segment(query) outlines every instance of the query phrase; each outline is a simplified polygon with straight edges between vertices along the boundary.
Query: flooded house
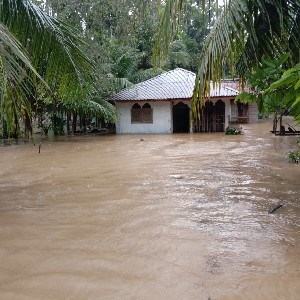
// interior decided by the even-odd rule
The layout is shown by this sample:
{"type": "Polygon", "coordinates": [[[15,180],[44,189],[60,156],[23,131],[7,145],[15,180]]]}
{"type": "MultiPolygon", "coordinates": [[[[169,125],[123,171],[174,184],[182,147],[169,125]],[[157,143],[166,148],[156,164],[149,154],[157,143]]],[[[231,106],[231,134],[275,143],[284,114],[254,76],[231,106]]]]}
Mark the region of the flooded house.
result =
{"type": "Polygon", "coordinates": [[[118,119],[116,125],[116,131],[118,134],[133,133],[178,133],[201,132],[224,132],[227,126],[232,123],[254,123],[258,118],[258,112],[256,104],[235,103],[234,99],[239,92],[237,80],[223,80],[221,86],[211,87],[210,91],[210,95],[201,111],[201,116],[200,121],[195,122],[192,118],[191,113],[191,105],[196,75],[192,72],[179,68],[177,68],[125,89],[110,98],[115,101],[116,105],[118,119]]]}

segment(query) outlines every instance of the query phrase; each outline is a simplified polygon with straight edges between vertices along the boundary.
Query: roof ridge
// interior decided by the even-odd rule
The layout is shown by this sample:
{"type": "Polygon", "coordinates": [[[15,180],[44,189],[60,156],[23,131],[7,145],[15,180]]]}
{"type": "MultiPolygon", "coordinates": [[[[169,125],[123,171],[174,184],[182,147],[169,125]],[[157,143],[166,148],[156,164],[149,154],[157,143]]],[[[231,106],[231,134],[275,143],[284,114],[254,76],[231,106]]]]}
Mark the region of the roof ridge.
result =
{"type": "Polygon", "coordinates": [[[170,73],[174,73],[174,71],[179,70],[180,70],[186,73],[190,73],[192,75],[196,76],[196,74],[188,70],[186,70],[182,68],[175,68],[175,69],[167,71],[166,71],[163,73],[155,76],[151,78],[136,84],[134,85],[138,85],[142,83],[147,83],[145,82],[151,81],[155,79],[157,79],[170,73]]]}
{"type": "Polygon", "coordinates": [[[229,87],[223,84],[220,84],[224,87],[222,88],[229,89],[230,90],[238,93],[239,91],[231,87],[229,87]]]}
{"type": "Polygon", "coordinates": [[[115,94],[114,93],[113,97],[117,95],[121,92],[126,92],[124,91],[132,90],[138,87],[146,84],[151,81],[156,80],[163,76],[167,75],[169,73],[174,73],[174,71],[179,70],[184,71],[182,72],[190,73],[190,75],[196,76],[196,74],[190,71],[186,70],[182,68],[175,68],[175,69],[163,72],[164,73],[155,76],[144,81],[134,84],[133,85],[123,89],[115,94]]]}
{"type": "Polygon", "coordinates": [[[170,71],[180,70],[186,72],[184,73],[188,73],[194,76],[196,76],[196,73],[192,72],[192,71],[181,68],[176,68],[170,71]]]}
{"type": "MultiPolygon", "coordinates": [[[[196,74],[188,70],[181,68],[175,68],[153,77],[122,90],[110,97],[110,99],[118,101],[127,100],[139,101],[148,100],[185,99],[191,99],[194,90],[196,74]]],[[[215,97],[216,96],[220,97],[223,96],[227,97],[230,96],[232,97],[237,95],[238,91],[232,87],[227,86],[227,84],[221,82],[221,84],[216,83],[215,87],[211,86],[211,96],[215,97]]]]}

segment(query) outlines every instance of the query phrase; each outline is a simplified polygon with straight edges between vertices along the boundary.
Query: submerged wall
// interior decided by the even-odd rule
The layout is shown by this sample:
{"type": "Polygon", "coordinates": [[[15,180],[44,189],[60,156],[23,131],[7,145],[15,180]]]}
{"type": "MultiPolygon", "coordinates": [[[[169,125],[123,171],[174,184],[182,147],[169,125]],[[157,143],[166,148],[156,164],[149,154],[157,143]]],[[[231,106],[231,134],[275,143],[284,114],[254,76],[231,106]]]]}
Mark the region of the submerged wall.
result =
{"type": "Polygon", "coordinates": [[[252,104],[249,104],[248,109],[249,123],[254,123],[258,121],[258,107],[256,103],[252,104]]]}
{"type": "Polygon", "coordinates": [[[146,103],[150,104],[153,110],[153,124],[139,123],[131,124],[131,107],[136,102],[132,101],[133,102],[117,102],[116,105],[118,116],[118,120],[116,124],[116,133],[120,134],[133,133],[172,133],[172,115],[171,102],[167,101],[163,102],[144,102],[140,101],[138,102],[141,106],[146,103]]]}
{"type": "MultiPolygon", "coordinates": [[[[173,105],[175,105],[182,100],[176,100],[174,101],[154,101],[150,102],[144,101],[138,101],[138,105],[142,106],[146,103],[150,104],[153,111],[153,123],[131,123],[131,108],[136,102],[132,101],[128,102],[116,102],[118,118],[116,125],[116,134],[127,134],[158,133],[173,133],[173,105]]],[[[210,100],[215,105],[218,100],[222,100],[225,104],[225,108],[224,129],[228,126],[230,121],[237,121],[238,117],[237,106],[234,102],[234,99],[222,97],[218,98],[211,98],[210,100]]],[[[255,123],[258,119],[258,109],[256,104],[249,104],[248,109],[248,123],[255,123]]],[[[191,107],[191,101],[181,101],[190,107],[191,107]]],[[[192,123],[189,128],[192,129],[192,123]]]]}

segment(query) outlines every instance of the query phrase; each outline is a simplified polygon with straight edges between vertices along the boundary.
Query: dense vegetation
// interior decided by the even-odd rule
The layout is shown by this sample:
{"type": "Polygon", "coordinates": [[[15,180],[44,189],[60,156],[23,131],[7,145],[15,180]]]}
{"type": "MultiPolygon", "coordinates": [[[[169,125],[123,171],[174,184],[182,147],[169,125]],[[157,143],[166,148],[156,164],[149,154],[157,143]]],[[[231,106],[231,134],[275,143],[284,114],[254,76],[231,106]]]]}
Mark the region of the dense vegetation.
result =
{"type": "MultiPolygon", "coordinates": [[[[299,62],[300,54],[300,4],[299,0],[225,0],[225,8],[214,23],[206,39],[199,57],[198,63],[197,80],[193,98],[194,110],[196,116],[209,90],[209,85],[207,84],[211,79],[215,82],[220,80],[226,73],[239,78],[245,79],[245,75],[261,64],[263,58],[279,59],[282,54],[290,53],[289,60],[285,62],[286,67],[290,67],[299,62]]],[[[170,37],[177,36],[178,29],[175,25],[180,23],[180,19],[186,14],[185,4],[190,0],[167,0],[166,5],[167,9],[164,14],[155,48],[157,56],[161,57],[165,57],[168,52],[170,37]]]]}
{"type": "Polygon", "coordinates": [[[65,127],[69,133],[78,130],[77,125],[83,130],[91,123],[96,126],[115,122],[115,109],[106,99],[112,93],[133,83],[139,82],[167,70],[178,66],[193,70],[197,69],[196,56],[202,48],[205,37],[209,31],[208,18],[213,19],[215,4],[205,15],[200,8],[200,3],[190,3],[188,8],[189,14],[181,23],[182,30],[171,44],[170,55],[159,68],[154,68],[152,61],[152,51],[159,27],[161,15],[164,9],[163,1],[144,1],[140,0],[130,1],[96,0],[92,2],[87,0],[4,0],[0,5],[1,43],[8,42],[0,53],[2,63],[0,120],[1,134],[6,137],[10,136],[19,137],[25,127],[27,137],[32,130],[32,120],[45,134],[51,129],[56,134],[62,134],[65,127]]]}
{"type": "MultiPolygon", "coordinates": [[[[110,94],[133,83],[143,81],[165,70],[181,67],[197,72],[197,82],[193,98],[195,118],[208,91],[206,82],[210,80],[218,81],[224,76],[238,76],[249,80],[264,61],[270,58],[279,60],[282,55],[290,53],[282,71],[299,63],[299,49],[300,15],[299,0],[237,0],[225,1],[225,7],[219,7],[221,1],[207,0],[148,0],[92,0],[3,0],[0,5],[0,135],[19,137],[24,128],[27,135],[31,132],[33,120],[45,134],[51,128],[55,134],[62,134],[65,127],[69,133],[78,130],[77,125],[84,130],[90,123],[98,127],[102,124],[113,123],[116,117],[113,105],[106,100],[110,94]]],[[[299,117],[299,103],[296,92],[290,101],[295,117],[299,117]]],[[[274,82],[282,75],[283,71],[274,76],[274,82]]],[[[291,92],[290,86],[285,86],[285,92],[291,92]]],[[[274,85],[271,93],[276,93],[274,85]]],[[[294,81],[294,87],[299,86],[294,81]]]]}

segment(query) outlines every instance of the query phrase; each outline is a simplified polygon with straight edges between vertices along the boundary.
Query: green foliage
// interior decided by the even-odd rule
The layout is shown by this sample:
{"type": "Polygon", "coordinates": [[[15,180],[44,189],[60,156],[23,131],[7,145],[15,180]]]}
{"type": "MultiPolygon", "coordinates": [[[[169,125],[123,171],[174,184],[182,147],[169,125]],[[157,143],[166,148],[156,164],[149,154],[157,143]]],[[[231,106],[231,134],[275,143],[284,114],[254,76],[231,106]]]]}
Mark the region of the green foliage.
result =
{"type": "Polygon", "coordinates": [[[240,135],[241,133],[241,131],[240,131],[235,128],[231,127],[227,127],[225,131],[225,135],[240,135]]]}
{"type": "Polygon", "coordinates": [[[171,47],[170,58],[169,57],[170,63],[170,68],[173,69],[177,67],[185,68],[186,69],[190,69],[191,65],[191,56],[189,52],[188,51],[187,46],[184,42],[180,40],[175,40],[177,41],[174,41],[171,47]]]}
{"type": "Polygon", "coordinates": [[[292,151],[290,151],[286,154],[288,154],[288,157],[290,161],[298,164],[300,160],[300,141],[298,142],[299,146],[298,150],[292,151]]]}
{"type": "Polygon", "coordinates": [[[133,83],[137,83],[148,80],[149,79],[161,74],[164,72],[161,68],[150,68],[145,70],[141,69],[138,71],[133,75],[130,78],[133,83]]]}
{"type": "Polygon", "coordinates": [[[236,102],[239,101],[243,103],[256,103],[257,101],[257,95],[253,93],[245,92],[244,92],[240,93],[240,94],[236,96],[235,100],[236,102]]]}
{"type": "Polygon", "coordinates": [[[158,32],[156,36],[153,54],[153,62],[155,66],[163,66],[168,61],[167,56],[172,55],[171,59],[175,60],[175,64],[178,63],[180,58],[182,58],[182,66],[184,65],[190,69],[195,70],[195,64],[199,64],[199,57],[197,57],[203,47],[205,39],[209,33],[211,26],[217,18],[220,12],[217,1],[203,0],[198,1],[180,0],[166,0],[164,5],[163,14],[162,12],[158,32]],[[175,43],[179,42],[184,44],[180,52],[175,50],[173,42],[175,43]]]}
{"type": "Polygon", "coordinates": [[[51,128],[53,131],[54,135],[63,135],[64,133],[64,127],[66,123],[66,121],[63,116],[64,115],[53,112],[51,118],[52,123],[51,128]]]}
{"type": "Polygon", "coordinates": [[[236,101],[240,101],[246,103],[256,102],[258,105],[260,113],[282,113],[289,108],[290,103],[289,98],[282,90],[278,90],[272,93],[265,93],[268,89],[274,82],[278,80],[285,70],[284,70],[283,66],[287,61],[289,57],[289,54],[284,54],[277,59],[270,59],[263,56],[261,62],[257,65],[255,65],[251,72],[246,73],[245,77],[251,91],[242,93],[236,97],[236,101]]]}
{"type": "MultiPolygon", "coordinates": [[[[75,32],[66,22],[60,21],[51,15],[57,16],[66,6],[69,13],[65,14],[67,21],[71,21],[73,26],[78,20],[77,28],[83,30],[83,19],[74,18],[74,10],[66,3],[54,1],[36,1],[41,7],[34,5],[30,0],[3,0],[0,4],[0,122],[9,136],[18,136],[21,131],[20,123],[24,123],[30,131],[30,120],[43,109],[50,110],[54,115],[57,105],[67,108],[71,102],[76,106],[80,102],[89,103],[90,98],[95,92],[94,82],[97,82],[97,74],[92,61],[82,50],[87,47],[79,31],[75,32]]],[[[103,103],[94,110],[96,115],[102,114],[103,118],[113,120],[114,109],[111,108],[111,104],[105,105],[103,103]]]]}
{"type": "MultiPolygon", "coordinates": [[[[287,63],[292,63],[299,54],[299,0],[280,1],[258,0],[230,0],[221,12],[217,1],[203,0],[199,1],[189,0],[122,0],[71,0],[34,0],[35,5],[29,0],[3,0],[0,4],[0,42],[6,46],[0,47],[1,106],[0,111],[1,117],[11,132],[20,131],[19,120],[31,119],[46,109],[49,113],[59,108],[66,114],[91,114],[91,110],[106,120],[115,120],[114,111],[110,105],[104,105],[103,99],[122,88],[149,78],[160,73],[161,69],[154,69],[153,61],[161,62],[162,68],[168,69],[182,66],[198,73],[193,99],[193,110],[196,115],[204,97],[209,91],[209,80],[218,81],[222,76],[239,74],[243,76],[253,63],[261,60],[262,56],[278,58],[288,50],[292,53],[287,63]],[[13,81],[7,79],[12,75],[17,79],[13,81]],[[92,100],[100,105],[91,105],[92,100]]],[[[265,101],[260,101],[261,108],[267,110],[274,104],[274,97],[270,98],[262,93],[264,87],[260,87],[258,82],[255,92],[265,101]]],[[[270,77],[278,74],[271,62],[265,59],[265,68],[275,69],[273,75],[269,69],[270,77]]],[[[241,101],[254,101],[245,95],[241,95],[241,101]]],[[[282,94],[278,93],[278,103],[282,94]]]]}
{"type": "MultiPolygon", "coordinates": [[[[258,64],[261,60],[263,56],[268,57],[277,58],[286,52],[291,51],[291,55],[289,63],[299,61],[300,35],[300,24],[299,20],[300,12],[300,5],[299,0],[276,1],[262,0],[230,0],[213,24],[209,33],[206,38],[199,56],[196,83],[193,96],[193,111],[197,117],[201,106],[205,97],[209,94],[210,81],[217,82],[223,78],[228,69],[231,76],[236,76],[243,77],[247,71],[249,71],[254,64],[258,64]]],[[[158,64],[169,52],[170,42],[177,32],[179,21],[186,11],[184,3],[188,3],[188,0],[167,0],[155,46],[154,53],[158,64]]],[[[201,9],[206,6],[202,5],[201,9]]]]}
{"type": "Polygon", "coordinates": [[[281,95],[287,104],[290,109],[289,113],[294,116],[296,120],[300,122],[300,62],[293,67],[289,69],[282,74],[281,78],[271,84],[267,90],[265,94],[270,98],[277,94],[281,95]]]}

